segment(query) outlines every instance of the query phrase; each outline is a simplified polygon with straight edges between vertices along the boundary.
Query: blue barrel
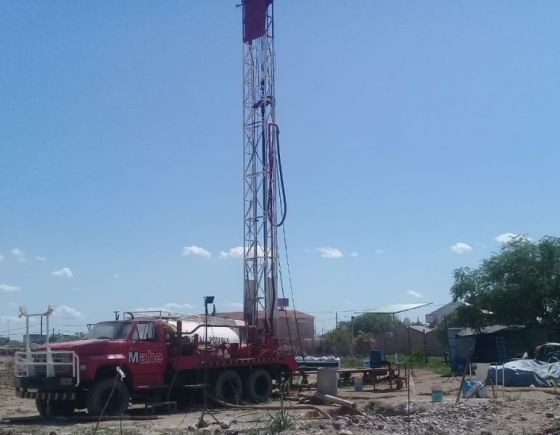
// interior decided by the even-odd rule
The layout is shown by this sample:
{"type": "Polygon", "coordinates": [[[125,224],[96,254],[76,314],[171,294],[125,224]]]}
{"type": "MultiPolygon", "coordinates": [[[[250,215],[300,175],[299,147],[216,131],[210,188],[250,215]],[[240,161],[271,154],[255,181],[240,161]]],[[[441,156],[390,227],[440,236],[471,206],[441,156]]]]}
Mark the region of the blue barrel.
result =
{"type": "Polygon", "coordinates": [[[372,368],[379,367],[384,359],[383,353],[379,350],[371,350],[370,353],[370,368],[372,368]]]}
{"type": "Polygon", "coordinates": [[[439,402],[443,401],[443,391],[441,387],[439,386],[433,386],[432,389],[432,402],[439,402]]]}

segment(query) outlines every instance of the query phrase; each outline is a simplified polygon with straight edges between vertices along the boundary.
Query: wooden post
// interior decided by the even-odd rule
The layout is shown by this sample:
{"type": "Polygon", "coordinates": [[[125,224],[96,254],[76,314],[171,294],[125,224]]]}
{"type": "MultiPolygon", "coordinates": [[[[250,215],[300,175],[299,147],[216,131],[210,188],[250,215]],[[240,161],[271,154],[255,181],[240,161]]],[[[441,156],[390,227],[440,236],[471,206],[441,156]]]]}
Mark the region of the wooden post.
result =
{"type": "Polygon", "coordinates": [[[411,339],[410,330],[410,326],[409,324],[407,328],[408,342],[408,355],[410,358],[411,354],[411,339]]]}
{"type": "Polygon", "coordinates": [[[428,361],[428,357],[426,351],[426,332],[424,328],[423,331],[423,347],[425,362],[426,364],[428,361]]]}
{"type": "Polygon", "coordinates": [[[470,365],[470,358],[467,360],[461,380],[458,393],[456,400],[456,404],[458,404],[460,400],[460,398],[463,388],[465,380],[466,374],[467,376],[468,369],[470,365]]]}

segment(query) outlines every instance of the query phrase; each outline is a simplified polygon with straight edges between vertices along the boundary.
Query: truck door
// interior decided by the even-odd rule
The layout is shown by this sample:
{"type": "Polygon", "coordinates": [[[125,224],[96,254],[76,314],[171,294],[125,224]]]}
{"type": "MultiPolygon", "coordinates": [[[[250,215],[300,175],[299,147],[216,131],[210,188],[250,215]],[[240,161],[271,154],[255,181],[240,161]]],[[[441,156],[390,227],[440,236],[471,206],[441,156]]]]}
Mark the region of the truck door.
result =
{"type": "Polygon", "coordinates": [[[138,320],[135,324],[131,333],[130,339],[131,343],[128,354],[128,364],[133,374],[133,378],[135,387],[142,386],[149,386],[162,385],[164,382],[164,378],[167,362],[167,351],[165,342],[165,338],[154,321],[144,321],[138,320]]]}

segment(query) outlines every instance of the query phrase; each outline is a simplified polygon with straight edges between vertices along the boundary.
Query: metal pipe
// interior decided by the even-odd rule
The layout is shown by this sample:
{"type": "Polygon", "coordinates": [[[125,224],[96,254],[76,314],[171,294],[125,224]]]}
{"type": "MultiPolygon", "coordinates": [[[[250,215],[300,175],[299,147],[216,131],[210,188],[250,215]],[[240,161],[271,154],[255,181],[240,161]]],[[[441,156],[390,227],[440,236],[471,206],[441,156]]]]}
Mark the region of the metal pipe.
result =
{"type": "Polygon", "coordinates": [[[52,356],[50,345],[49,336],[50,316],[52,313],[52,309],[50,304],[46,313],[45,312],[46,320],[46,328],[47,332],[46,337],[46,365],[47,363],[46,372],[46,377],[55,377],[55,371],[52,356]]]}
{"type": "Polygon", "coordinates": [[[26,357],[29,362],[31,358],[30,338],[29,333],[29,316],[26,315],[26,357]]]}

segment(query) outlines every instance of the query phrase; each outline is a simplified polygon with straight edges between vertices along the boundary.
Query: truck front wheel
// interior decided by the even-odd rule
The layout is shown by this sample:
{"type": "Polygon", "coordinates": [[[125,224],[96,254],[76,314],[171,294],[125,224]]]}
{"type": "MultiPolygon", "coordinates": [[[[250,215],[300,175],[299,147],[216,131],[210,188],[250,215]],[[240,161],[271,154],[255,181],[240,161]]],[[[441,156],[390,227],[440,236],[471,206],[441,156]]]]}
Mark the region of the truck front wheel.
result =
{"type": "Polygon", "coordinates": [[[73,414],[75,407],[74,402],[69,400],[52,400],[36,399],[35,403],[38,411],[41,417],[45,418],[59,416],[69,416],[73,414]]]}
{"type": "Polygon", "coordinates": [[[129,393],[127,387],[119,379],[105,378],[95,382],[89,391],[86,398],[86,405],[88,414],[97,416],[103,413],[103,415],[120,415],[127,412],[129,401],[129,393]]]}

